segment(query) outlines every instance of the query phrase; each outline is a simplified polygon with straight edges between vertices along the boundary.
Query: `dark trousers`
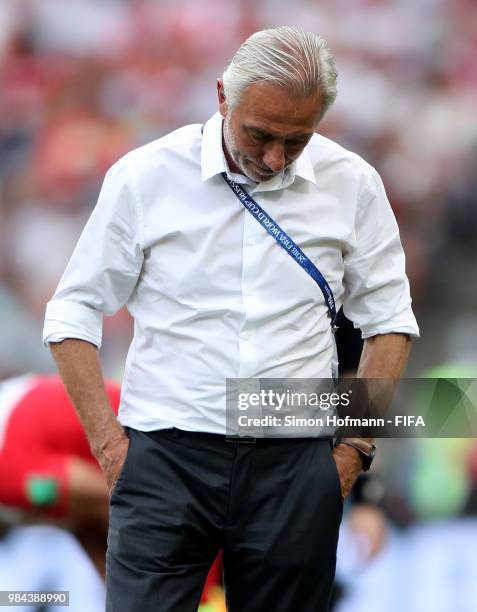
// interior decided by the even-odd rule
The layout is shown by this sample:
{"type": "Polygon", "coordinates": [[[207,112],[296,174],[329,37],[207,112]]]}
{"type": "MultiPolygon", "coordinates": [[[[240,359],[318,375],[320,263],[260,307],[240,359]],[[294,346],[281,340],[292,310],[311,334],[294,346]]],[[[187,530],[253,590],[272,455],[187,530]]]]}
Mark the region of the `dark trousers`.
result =
{"type": "Polygon", "coordinates": [[[260,441],[255,444],[230,443],[220,436],[182,432],[177,429],[149,432],[128,429],[130,444],[126,460],[111,498],[107,559],[107,612],[196,612],[207,573],[219,550],[223,549],[224,577],[228,610],[232,612],[327,612],[335,570],[337,541],[342,512],[339,478],[328,439],[260,441]]]}

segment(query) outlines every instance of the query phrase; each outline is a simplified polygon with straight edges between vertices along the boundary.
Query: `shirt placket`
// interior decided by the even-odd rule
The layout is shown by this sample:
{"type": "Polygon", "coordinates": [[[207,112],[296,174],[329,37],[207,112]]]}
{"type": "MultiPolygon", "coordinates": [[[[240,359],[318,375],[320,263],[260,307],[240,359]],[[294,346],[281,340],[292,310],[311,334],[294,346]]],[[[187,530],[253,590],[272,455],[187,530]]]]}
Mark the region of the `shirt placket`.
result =
{"type": "MultiPolygon", "coordinates": [[[[239,332],[240,378],[253,377],[259,366],[259,347],[257,341],[257,321],[260,304],[257,288],[259,281],[260,267],[259,246],[261,227],[249,213],[245,210],[242,252],[242,298],[244,313],[243,323],[239,332]]],[[[263,359],[263,354],[261,350],[260,355],[263,359]]]]}
{"type": "MultiPolygon", "coordinates": [[[[259,295],[260,275],[264,273],[260,247],[265,232],[249,212],[245,211],[242,250],[242,297],[244,314],[243,323],[239,333],[239,378],[246,379],[241,384],[247,386],[247,393],[260,393],[260,381],[254,378],[260,368],[260,363],[267,359],[265,348],[260,341],[258,325],[258,320],[262,306],[259,295]]],[[[260,437],[264,435],[263,429],[260,425],[249,426],[243,431],[239,430],[239,435],[244,435],[260,437]]],[[[262,409],[260,405],[249,407],[246,414],[250,418],[262,418],[262,409]]],[[[251,193],[250,186],[247,190],[251,193]]]]}

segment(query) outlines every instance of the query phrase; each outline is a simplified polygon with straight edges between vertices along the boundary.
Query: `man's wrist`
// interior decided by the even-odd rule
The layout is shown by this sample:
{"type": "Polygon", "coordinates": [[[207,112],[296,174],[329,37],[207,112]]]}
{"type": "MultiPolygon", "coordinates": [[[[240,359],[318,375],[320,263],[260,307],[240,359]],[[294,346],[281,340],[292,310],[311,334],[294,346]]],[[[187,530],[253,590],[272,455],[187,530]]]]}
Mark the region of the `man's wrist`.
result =
{"type": "Polygon", "coordinates": [[[115,455],[115,450],[120,446],[123,441],[129,439],[122,427],[120,425],[117,430],[112,435],[97,437],[91,445],[93,453],[99,461],[102,459],[109,459],[115,455]]]}
{"type": "Polygon", "coordinates": [[[362,471],[362,460],[359,452],[355,449],[349,446],[343,444],[335,447],[333,451],[333,456],[342,458],[342,459],[349,470],[357,477],[362,471]]]}
{"type": "Polygon", "coordinates": [[[374,459],[376,452],[376,448],[371,439],[355,438],[342,438],[338,437],[335,442],[335,448],[342,446],[352,449],[360,457],[362,469],[364,471],[368,471],[374,459]]]}

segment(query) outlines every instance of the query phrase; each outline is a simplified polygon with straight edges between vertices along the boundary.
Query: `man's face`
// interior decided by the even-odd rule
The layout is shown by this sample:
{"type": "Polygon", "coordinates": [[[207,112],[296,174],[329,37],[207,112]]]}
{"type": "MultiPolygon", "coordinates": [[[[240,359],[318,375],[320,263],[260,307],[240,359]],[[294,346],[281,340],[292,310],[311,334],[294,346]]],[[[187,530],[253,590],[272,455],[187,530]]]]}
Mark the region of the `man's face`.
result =
{"type": "Polygon", "coordinates": [[[234,172],[242,173],[256,182],[266,181],[292,164],[299,156],[315,131],[322,114],[323,102],[321,95],[317,94],[306,98],[296,98],[282,88],[270,82],[260,82],[247,87],[238,104],[232,111],[228,108],[220,79],[218,85],[219,110],[224,118],[223,135],[224,150],[230,169],[234,172]]]}

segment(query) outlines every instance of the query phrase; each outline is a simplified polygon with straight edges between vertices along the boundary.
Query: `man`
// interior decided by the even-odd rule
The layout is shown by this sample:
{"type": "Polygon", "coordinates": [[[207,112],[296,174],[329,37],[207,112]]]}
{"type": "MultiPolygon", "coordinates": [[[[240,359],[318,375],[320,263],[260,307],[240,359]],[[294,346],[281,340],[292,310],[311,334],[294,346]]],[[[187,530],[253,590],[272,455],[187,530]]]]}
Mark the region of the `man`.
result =
{"type": "Polygon", "coordinates": [[[227,600],[230,611],[326,610],[335,569],[336,548],[343,501],[359,472],[371,462],[371,445],[354,440],[331,449],[329,437],[237,440],[225,438],[225,378],[330,377],[335,347],[325,302],[313,279],[286,254],[238,201],[225,179],[240,185],[282,226],[319,268],[337,302],[361,329],[366,340],[358,375],[364,377],[400,377],[409,354],[410,335],[417,335],[396,223],[377,172],[360,158],[314,132],[337,93],[333,57],[322,38],[297,28],[284,27],[255,33],[241,47],[217,84],[219,112],[204,125],[187,126],[125,156],[108,172],[98,202],[47,311],[44,333],[108,481],[111,492],[107,563],[108,611],[195,611],[207,571],[218,550],[222,549],[227,600]],[[104,394],[99,358],[102,315],[115,313],[125,303],[135,320],[135,334],[127,360],[118,424],[104,394]]]}

